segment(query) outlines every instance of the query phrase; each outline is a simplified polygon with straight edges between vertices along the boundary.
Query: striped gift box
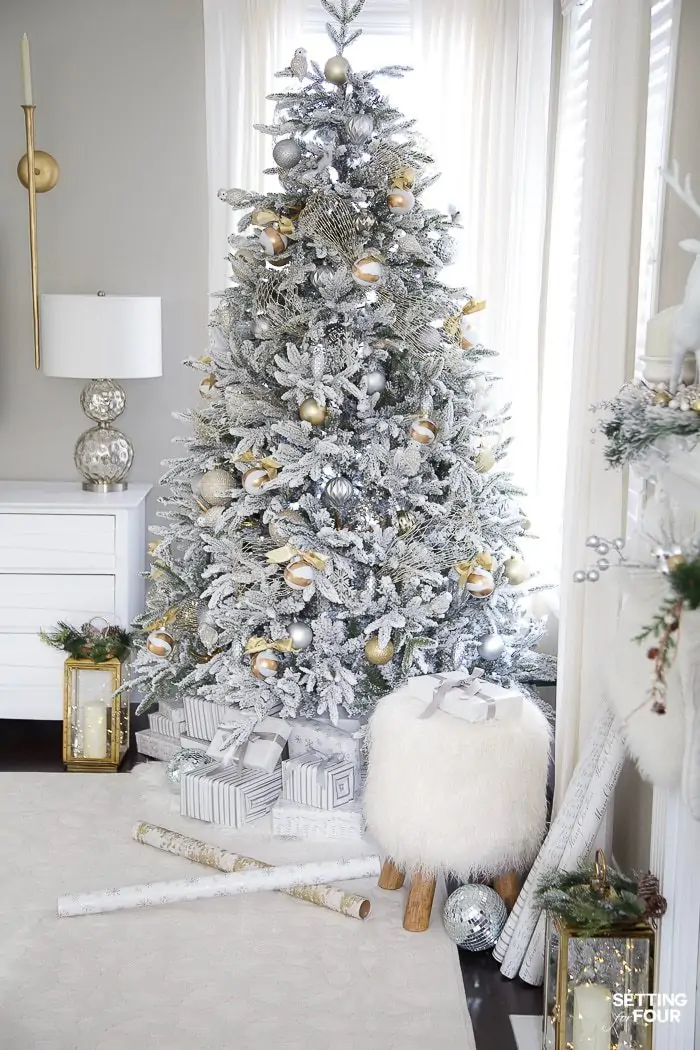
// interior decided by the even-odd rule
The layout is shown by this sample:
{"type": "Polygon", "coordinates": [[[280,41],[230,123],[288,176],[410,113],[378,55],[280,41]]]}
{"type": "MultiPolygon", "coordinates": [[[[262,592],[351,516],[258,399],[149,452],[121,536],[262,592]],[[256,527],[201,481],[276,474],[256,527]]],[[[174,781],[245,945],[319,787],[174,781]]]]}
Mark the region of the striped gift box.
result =
{"type": "Polygon", "coordinates": [[[289,759],[282,763],[283,795],[285,800],[326,809],[334,809],[354,800],[356,791],[357,768],[354,762],[347,760],[341,756],[324,756],[311,751],[298,757],[289,759]]]}
{"type": "Polygon", "coordinates": [[[269,773],[240,768],[236,765],[215,765],[187,773],[181,777],[181,814],[208,822],[238,828],[255,820],[270,810],[278,798],[281,790],[281,769],[269,773]]]}
{"type": "Polygon", "coordinates": [[[153,712],[149,714],[149,725],[151,730],[162,735],[178,739],[181,733],[181,727],[180,723],[175,723],[168,717],[158,712],[153,712]]]}
{"type": "Polygon", "coordinates": [[[178,724],[184,723],[185,719],[184,704],[182,700],[176,700],[161,700],[158,705],[158,712],[178,724]]]}
{"type": "Polygon", "coordinates": [[[196,696],[184,697],[184,708],[187,731],[187,735],[197,739],[210,741],[212,740],[221,721],[225,710],[222,706],[204,698],[196,696]]]}
{"type": "Polygon", "coordinates": [[[180,743],[178,739],[163,735],[150,729],[136,731],[136,744],[138,753],[146,756],[164,761],[168,761],[180,748],[180,743]]]}

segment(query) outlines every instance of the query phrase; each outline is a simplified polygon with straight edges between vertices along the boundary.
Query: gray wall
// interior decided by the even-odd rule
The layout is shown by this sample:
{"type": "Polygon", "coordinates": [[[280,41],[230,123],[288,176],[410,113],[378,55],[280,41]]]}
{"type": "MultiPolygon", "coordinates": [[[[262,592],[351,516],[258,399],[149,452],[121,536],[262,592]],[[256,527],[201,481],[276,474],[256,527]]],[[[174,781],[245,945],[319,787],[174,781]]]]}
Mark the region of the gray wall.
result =
{"type": "Polygon", "coordinates": [[[207,204],[202,0],[0,0],[0,397],[0,479],[76,479],[72,458],[73,443],[85,426],[78,400],[81,381],[50,379],[33,370],[26,194],[16,177],[15,166],[24,149],[19,44],[25,30],[30,38],[37,127],[37,146],[54,154],[62,167],[59,186],[39,199],[40,287],[45,292],[72,293],[103,289],[112,293],[162,296],[164,378],[125,382],[129,403],[121,423],[136,445],[132,480],[156,482],[173,435],[183,428],[170,415],[198,400],[195,374],[179,364],[185,356],[202,353],[207,341],[207,204]]]}
{"type": "MultiPolygon", "coordinates": [[[[677,158],[683,175],[688,171],[693,174],[695,192],[700,200],[700,126],[698,122],[698,100],[700,96],[700,69],[697,58],[700,53],[700,5],[694,0],[684,0],[681,17],[671,131],[670,156],[677,158]]],[[[628,870],[644,870],[649,864],[653,791],[651,785],[642,780],[633,762],[627,761],[616,791],[613,833],[613,848],[617,862],[628,870]]],[[[666,197],[660,266],[659,309],[681,302],[686,281],[693,259],[678,247],[678,241],[686,237],[700,238],[700,220],[669,191],[666,197]]]]}

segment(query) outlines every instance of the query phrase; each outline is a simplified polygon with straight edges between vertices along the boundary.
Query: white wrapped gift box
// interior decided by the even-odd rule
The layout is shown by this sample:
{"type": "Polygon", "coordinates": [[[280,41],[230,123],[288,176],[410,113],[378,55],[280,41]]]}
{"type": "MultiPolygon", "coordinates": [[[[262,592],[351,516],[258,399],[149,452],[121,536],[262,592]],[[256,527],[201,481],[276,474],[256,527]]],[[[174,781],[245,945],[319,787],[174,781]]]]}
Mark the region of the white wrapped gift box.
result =
{"type": "Polygon", "coordinates": [[[278,799],[272,810],[272,828],[274,836],[299,838],[307,841],[341,839],[348,840],[361,840],[364,829],[364,819],[360,805],[354,801],[335,809],[325,809],[310,806],[284,799],[278,799]]]}
{"type": "Polygon", "coordinates": [[[207,749],[207,754],[226,765],[237,761],[242,767],[271,772],[278,766],[289,735],[290,727],[286,721],[273,717],[266,717],[255,724],[248,738],[238,745],[234,735],[237,728],[251,718],[241,712],[229,712],[230,721],[220,725],[207,749]]]}
{"type": "Polygon", "coordinates": [[[360,768],[362,753],[361,722],[355,720],[343,719],[345,729],[326,720],[296,718],[291,723],[288,745],[290,758],[296,758],[310,751],[329,756],[340,755],[360,768]]]}
{"type": "Polygon", "coordinates": [[[327,809],[334,809],[354,800],[358,781],[358,772],[356,764],[340,756],[326,756],[311,751],[299,756],[282,762],[283,796],[286,800],[327,809]]]}
{"type": "Polygon", "coordinates": [[[150,729],[162,735],[178,739],[184,727],[184,721],[180,723],[175,722],[165,715],[161,714],[159,711],[149,713],[149,723],[150,729]]]}
{"type": "Polygon", "coordinates": [[[185,717],[184,704],[182,700],[169,699],[159,701],[158,708],[158,713],[170,719],[174,722],[180,725],[185,722],[185,717]]]}
{"type": "Polygon", "coordinates": [[[204,740],[189,736],[186,734],[181,734],[179,739],[180,745],[183,748],[207,752],[210,745],[210,741],[204,740]]]}
{"type": "Polygon", "coordinates": [[[238,828],[255,820],[270,810],[279,796],[281,789],[281,772],[278,768],[272,774],[242,768],[237,765],[214,765],[184,774],[181,778],[180,814],[213,823],[238,828]]]}
{"type": "Polygon", "coordinates": [[[491,721],[520,718],[523,710],[523,695],[515,686],[507,688],[495,683],[484,680],[483,673],[477,668],[474,673],[459,671],[409,678],[398,692],[417,700],[426,706],[419,718],[430,718],[437,710],[473,723],[487,723],[491,721]]]}
{"type": "Polygon", "coordinates": [[[164,761],[168,761],[180,748],[180,743],[178,739],[160,734],[151,729],[144,729],[136,732],[136,746],[139,754],[164,761]]]}

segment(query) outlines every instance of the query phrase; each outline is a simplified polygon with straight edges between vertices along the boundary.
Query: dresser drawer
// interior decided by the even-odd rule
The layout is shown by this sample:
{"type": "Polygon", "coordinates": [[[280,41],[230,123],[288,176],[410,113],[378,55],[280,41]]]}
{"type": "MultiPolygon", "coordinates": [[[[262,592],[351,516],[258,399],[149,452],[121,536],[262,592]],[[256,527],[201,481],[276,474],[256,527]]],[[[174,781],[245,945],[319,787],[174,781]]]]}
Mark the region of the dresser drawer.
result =
{"type": "Polygon", "coordinates": [[[36,635],[8,634],[0,633],[0,709],[3,718],[62,720],[63,699],[63,667],[66,654],[46,646],[36,635]]]}
{"type": "Polygon", "coordinates": [[[115,519],[112,515],[30,514],[0,513],[0,572],[111,572],[115,565],[115,519]]]}
{"type": "Polygon", "coordinates": [[[54,627],[59,619],[77,626],[95,617],[101,617],[113,623],[115,614],[115,577],[105,575],[74,575],[14,574],[9,573],[0,575],[0,632],[13,633],[29,633],[54,627]]]}

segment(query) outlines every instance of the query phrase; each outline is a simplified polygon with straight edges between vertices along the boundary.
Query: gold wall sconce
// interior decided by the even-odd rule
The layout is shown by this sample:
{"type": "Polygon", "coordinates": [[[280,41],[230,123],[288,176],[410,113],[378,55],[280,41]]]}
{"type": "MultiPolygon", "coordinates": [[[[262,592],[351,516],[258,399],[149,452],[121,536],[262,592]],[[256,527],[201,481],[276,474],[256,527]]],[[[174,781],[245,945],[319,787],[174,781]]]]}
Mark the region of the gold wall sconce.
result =
{"type": "Polygon", "coordinates": [[[34,349],[34,362],[37,371],[41,366],[39,319],[38,259],[37,242],[37,217],[36,194],[50,191],[58,182],[60,170],[57,160],[50,154],[35,148],[35,107],[33,100],[28,37],[25,33],[21,42],[21,56],[24,97],[22,108],[24,113],[26,138],[26,152],[19,162],[17,168],[18,178],[28,192],[30,258],[32,293],[34,349]]]}

